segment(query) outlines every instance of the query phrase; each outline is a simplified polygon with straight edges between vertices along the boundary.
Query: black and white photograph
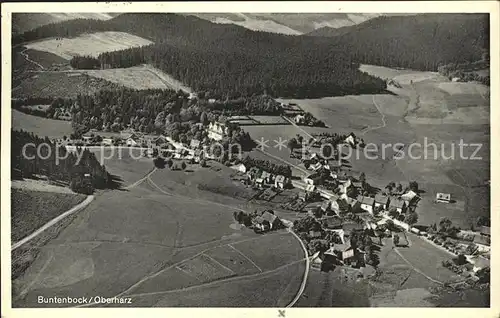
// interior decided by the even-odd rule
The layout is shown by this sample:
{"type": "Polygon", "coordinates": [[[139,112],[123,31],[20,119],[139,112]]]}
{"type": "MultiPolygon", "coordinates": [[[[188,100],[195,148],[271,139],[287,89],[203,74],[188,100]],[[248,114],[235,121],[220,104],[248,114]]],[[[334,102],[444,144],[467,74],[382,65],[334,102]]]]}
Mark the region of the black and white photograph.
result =
{"type": "Polygon", "coordinates": [[[273,317],[285,317],[285,308],[352,307],[493,308],[490,274],[493,242],[492,227],[500,212],[492,208],[492,135],[492,123],[490,74],[498,86],[498,70],[490,67],[490,54],[498,65],[498,33],[491,33],[498,24],[498,4],[471,12],[414,12],[391,12],[391,3],[374,7],[381,12],[365,12],[360,4],[358,10],[316,11],[278,12],[293,3],[277,4],[268,12],[242,10],[225,13],[224,2],[200,12],[169,10],[170,6],[141,10],[140,2],[91,12],[73,12],[70,2],[50,12],[2,8],[2,55],[2,251],[11,261],[2,265],[2,277],[11,282],[8,290],[2,287],[2,299],[8,296],[10,308],[71,308],[148,307],[278,308],[273,317]]]}

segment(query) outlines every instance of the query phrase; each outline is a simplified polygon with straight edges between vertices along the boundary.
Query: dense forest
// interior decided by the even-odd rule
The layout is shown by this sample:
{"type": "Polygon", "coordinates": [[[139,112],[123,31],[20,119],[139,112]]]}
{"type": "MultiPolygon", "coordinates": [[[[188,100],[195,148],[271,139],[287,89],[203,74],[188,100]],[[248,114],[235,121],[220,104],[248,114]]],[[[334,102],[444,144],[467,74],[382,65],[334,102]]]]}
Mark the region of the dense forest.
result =
{"type": "Polygon", "coordinates": [[[100,61],[98,59],[94,58],[91,56],[74,56],[70,61],[71,68],[72,67],[78,69],[100,69],[101,67],[100,61]]]}
{"type": "Polygon", "coordinates": [[[323,30],[318,35],[329,36],[331,43],[337,46],[342,46],[350,53],[353,60],[359,63],[424,70],[437,71],[438,66],[451,63],[473,62],[481,59],[484,52],[489,50],[489,14],[444,14],[423,14],[411,16],[381,16],[357,25],[330,32],[323,30]]]}
{"type": "Polygon", "coordinates": [[[86,32],[115,31],[128,32],[151,40],[156,43],[149,46],[102,54],[99,59],[103,68],[128,67],[143,63],[149,63],[170,74],[193,88],[196,92],[205,92],[214,98],[234,98],[266,93],[276,97],[315,97],[365,93],[377,93],[385,90],[385,82],[361,72],[343,47],[332,45],[328,39],[316,37],[299,37],[252,31],[239,26],[216,24],[191,16],[184,16],[173,14],[130,14],[121,15],[107,21],[87,20],[75,20],[43,26],[13,38],[15,44],[47,37],[60,37],[75,36],[86,32]]]}
{"type": "Polygon", "coordinates": [[[105,166],[101,165],[93,153],[86,149],[82,150],[75,154],[67,152],[65,147],[58,146],[48,138],[42,138],[27,132],[13,130],[11,136],[12,140],[11,149],[11,173],[13,177],[33,177],[33,175],[45,175],[49,180],[62,182],[68,184],[74,191],[88,194],[92,193],[94,188],[102,189],[114,186],[111,175],[107,172],[105,166]],[[85,178],[85,174],[90,174],[90,177],[85,178]],[[24,146],[30,144],[34,146],[24,146]]]}

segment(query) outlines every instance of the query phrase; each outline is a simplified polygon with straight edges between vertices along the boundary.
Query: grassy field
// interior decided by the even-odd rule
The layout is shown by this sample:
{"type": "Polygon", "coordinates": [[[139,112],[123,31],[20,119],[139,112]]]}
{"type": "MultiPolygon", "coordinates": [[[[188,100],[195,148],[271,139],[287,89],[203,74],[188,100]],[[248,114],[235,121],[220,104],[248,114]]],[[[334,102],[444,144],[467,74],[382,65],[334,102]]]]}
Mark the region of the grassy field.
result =
{"type": "Polygon", "coordinates": [[[29,190],[12,189],[11,202],[11,238],[14,243],[32,233],[50,220],[73,207],[85,199],[85,195],[75,194],[67,194],[51,192],[27,191],[29,190]]]}
{"type": "Polygon", "coordinates": [[[190,93],[191,89],[187,87],[167,74],[149,65],[143,65],[127,68],[123,68],[99,70],[89,70],[75,71],[76,74],[81,73],[87,74],[93,77],[98,78],[127,87],[137,89],[172,89],[177,90],[181,89],[190,93]]]}
{"type": "Polygon", "coordinates": [[[152,42],[146,39],[137,36],[122,32],[99,32],[95,33],[81,35],[73,38],[47,39],[25,44],[25,48],[43,51],[55,54],[65,59],[69,60],[76,55],[88,55],[96,57],[100,54],[105,52],[121,50],[133,47],[143,46],[151,44],[152,42]]]}
{"type": "Polygon", "coordinates": [[[37,135],[43,137],[47,136],[51,138],[62,138],[64,135],[69,136],[73,132],[70,121],[55,120],[44,118],[36,116],[25,114],[19,111],[12,109],[12,129],[19,130],[24,130],[30,132],[32,132],[37,135]]]}
{"type": "Polygon", "coordinates": [[[12,98],[22,98],[28,96],[51,97],[73,97],[79,94],[92,94],[102,89],[118,87],[118,85],[102,79],[92,77],[84,74],[61,72],[44,72],[40,73],[32,73],[19,83],[20,84],[12,89],[12,98]]]}
{"type": "MultiPolygon", "coordinates": [[[[289,302],[299,285],[302,275],[296,272],[302,267],[299,260],[303,257],[299,243],[288,233],[278,233],[270,235],[258,235],[249,230],[234,225],[232,201],[220,199],[223,203],[212,203],[199,197],[188,197],[168,194],[170,189],[156,178],[151,178],[158,182],[160,186],[145,180],[143,184],[117,190],[103,192],[84,210],[55,238],[39,250],[39,255],[25,273],[14,281],[16,293],[14,307],[42,306],[36,303],[36,296],[62,293],[74,297],[86,295],[91,292],[110,297],[125,291],[135,299],[134,306],[139,306],[144,302],[153,301],[148,297],[133,296],[137,294],[171,291],[155,302],[155,306],[182,305],[193,303],[192,295],[196,291],[199,306],[204,305],[209,298],[214,299],[210,306],[225,305],[235,307],[246,301],[253,306],[289,302]],[[255,295],[254,289],[240,289],[237,298],[234,288],[245,285],[254,286],[264,279],[267,283],[264,293],[255,295]],[[262,249],[254,259],[244,244],[246,240],[255,240],[262,249]],[[211,290],[216,284],[221,286],[218,290],[228,290],[214,296],[211,290]],[[239,252],[227,244],[234,243],[239,252]],[[190,286],[194,288],[191,293],[186,291],[190,286]],[[241,279],[244,283],[234,284],[241,279]]],[[[112,172],[127,175],[127,184],[131,184],[133,167],[142,167],[142,163],[132,162],[124,165],[117,160],[118,164],[109,168],[112,172]]],[[[162,180],[166,179],[165,169],[152,174],[162,180]]],[[[185,195],[191,194],[180,187],[177,191],[185,195]]],[[[190,173],[170,171],[170,178],[176,173],[190,173]]],[[[175,181],[170,181],[172,186],[176,191],[175,181]]],[[[187,188],[196,188],[191,183],[187,188]]]]}

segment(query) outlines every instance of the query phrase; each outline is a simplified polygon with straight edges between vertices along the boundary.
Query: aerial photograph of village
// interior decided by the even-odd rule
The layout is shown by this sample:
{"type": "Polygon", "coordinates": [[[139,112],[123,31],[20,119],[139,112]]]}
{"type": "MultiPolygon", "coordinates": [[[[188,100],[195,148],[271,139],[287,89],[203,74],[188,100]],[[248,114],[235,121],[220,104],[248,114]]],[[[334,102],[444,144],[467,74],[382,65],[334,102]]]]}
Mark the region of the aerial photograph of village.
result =
{"type": "Polygon", "coordinates": [[[486,13],[149,13],[42,13],[11,14],[11,219],[11,294],[12,308],[179,307],[490,307],[490,15],[486,13]]]}

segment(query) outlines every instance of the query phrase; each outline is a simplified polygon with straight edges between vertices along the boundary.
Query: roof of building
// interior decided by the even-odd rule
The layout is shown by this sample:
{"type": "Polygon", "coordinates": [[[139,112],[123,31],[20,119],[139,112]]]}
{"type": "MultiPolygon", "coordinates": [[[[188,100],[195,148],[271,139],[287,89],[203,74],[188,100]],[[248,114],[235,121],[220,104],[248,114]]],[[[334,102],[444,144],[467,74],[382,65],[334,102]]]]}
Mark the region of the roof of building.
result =
{"type": "Polygon", "coordinates": [[[192,139],[190,143],[190,147],[192,148],[196,148],[199,147],[200,143],[200,141],[196,139],[192,139]]]}
{"type": "Polygon", "coordinates": [[[375,197],[375,202],[377,203],[386,204],[388,201],[389,197],[382,194],[376,194],[375,197]]]}
{"type": "Polygon", "coordinates": [[[306,190],[308,192],[312,192],[316,190],[316,186],[314,185],[307,185],[306,190]]]}
{"type": "Polygon", "coordinates": [[[401,196],[403,200],[410,201],[417,196],[417,193],[413,192],[415,191],[409,190],[409,191],[401,196]]]}
{"type": "Polygon", "coordinates": [[[329,217],[325,219],[327,229],[328,228],[334,228],[341,227],[342,225],[342,221],[340,218],[334,217],[329,217]]]}
{"type": "Polygon", "coordinates": [[[264,179],[262,178],[256,178],[255,182],[259,183],[263,183],[264,181],[264,179]]]}
{"type": "Polygon", "coordinates": [[[473,242],[477,244],[481,244],[483,245],[490,246],[491,242],[491,240],[487,237],[479,235],[475,235],[474,238],[473,242]]]}
{"type": "Polygon", "coordinates": [[[331,202],[329,201],[323,201],[322,205],[321,203],[321,208],[324,210],[330,209],[329,208],[331,204],[331,202]]]}
{"type": "Polygon", "coordinates": [[[480,228],[480,232],[481,234],[490,236],[491,235],[491,231],[490,227],[485,226],[481,226],[480,228]]]}
{"type": "Polygon", "coordinates": [[[374,198],[363,196],[358,196],[357,199],[361,204],[369,205],[369,206],[373,205],[374,201],[374,198]]]}
{"type": "Polygon", "coordinates": [[[281,175],[277,175],[275,179],[275,181],[279,183],[281,182],[285,182],[285,176],[281,175]]]}
{"type": "Polygon", "coordinates": [[[262,218],[267,221],[271,223],[273,223],[277,218],[277,216],[267,211],[266,211],[262,214],[262,218]]]}
{"type": "Polygon", "coordinates": [[[445,193],[437,193],[436,195],[436,199],[445,200],[450,200],[451,198],[451,194],[445,193]]]}
{"type": "Polygon", "coordinates": [[[400,208],[402,209],[404,207],[405,203],[403,200],[396,198],[397,199],[392,199],[390,202],[389,207],[392,208],[390,207],[400,208]]]}
{"type": "Polygon", "coordinates": [[[474,266],[480,268],[490,267],[490,260],[484,257],[479,256],[473,259],[474,263],[474,266]]]}
{"type": "Polygon", "coordinates": [[[266,171],[262,171],[261,178],[265,179],[266,178],[270,177],[271,175],[270,173],[266,171]]]}

